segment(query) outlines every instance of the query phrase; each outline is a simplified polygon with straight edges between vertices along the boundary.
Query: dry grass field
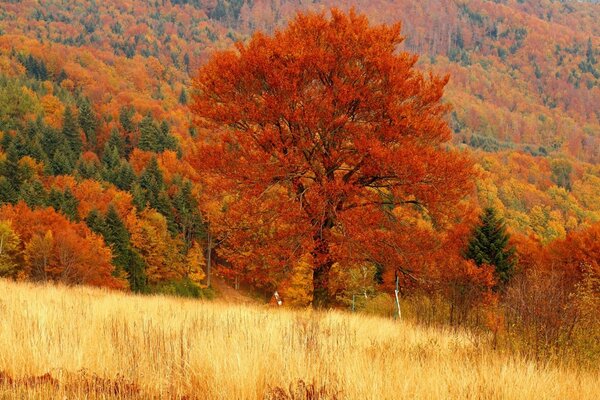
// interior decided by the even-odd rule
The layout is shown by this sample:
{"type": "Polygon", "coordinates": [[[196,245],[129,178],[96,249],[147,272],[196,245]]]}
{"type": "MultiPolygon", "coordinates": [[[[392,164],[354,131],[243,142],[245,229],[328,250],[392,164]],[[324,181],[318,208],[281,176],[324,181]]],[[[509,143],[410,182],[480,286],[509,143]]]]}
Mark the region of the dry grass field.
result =
{"type": "Polygon", "coordinates": [[[536,364],[495,353],[465,334],[425,328],[384,319],[334,312],[291,311],[258,306],[221,304],[160,297],[136,296],[78,287],[37,286],[0,280],[0,399],[25,398],[63,398],[259,399],[600,399],[600,374],[571,370],[565,367],[536,364]]]}

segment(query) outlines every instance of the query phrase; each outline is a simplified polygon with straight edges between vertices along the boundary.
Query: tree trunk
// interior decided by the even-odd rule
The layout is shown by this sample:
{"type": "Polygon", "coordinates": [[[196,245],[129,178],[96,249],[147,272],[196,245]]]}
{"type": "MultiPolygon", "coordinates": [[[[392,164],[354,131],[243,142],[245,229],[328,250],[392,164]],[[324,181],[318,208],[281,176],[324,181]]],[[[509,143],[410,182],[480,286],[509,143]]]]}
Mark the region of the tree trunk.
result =
{"type": "Polygon", "coordinates": [[[313,300],[312,305],[316,308],[323,308],[328,307],[331,303],[331,298],[329,288],[329,277],[331,268],[335,262],[331,258],[328,237],[330,227],[326,227],[325,232],[321,232],[317,235],[315,235],[315,242],[316,244],[312,254],[316,264],[313,270],[313,300]]]}
{"type": "Polygon", "coordinates": [[[210,227],[208,224],[207,229],[207,236],[208,234],[207,243],[207,260],[206,283],[207,287],[211,287],[211,283],[212,251],[212,236],[210,231],[210,227]]]}
{"type": "Polygon", "coordinates": [[[328,307],[331,303],[331,299],[329,293],[329,273],[333,264],[331,261],[327,261],[316,267],[313,271],[313,300],[312,304],[314,308],[323,308],[328,307]]]}

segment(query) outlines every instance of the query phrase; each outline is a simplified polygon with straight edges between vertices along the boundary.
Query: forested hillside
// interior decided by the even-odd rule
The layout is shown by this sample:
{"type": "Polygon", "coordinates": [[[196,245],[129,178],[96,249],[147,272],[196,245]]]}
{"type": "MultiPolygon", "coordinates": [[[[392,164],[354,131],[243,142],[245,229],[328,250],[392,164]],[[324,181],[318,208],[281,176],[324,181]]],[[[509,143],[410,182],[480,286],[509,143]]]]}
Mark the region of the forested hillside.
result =
{"type": "MultiPolygon", "coordinates": [[[[188,107],[192,96],[191,79],[214,51],[230,48],[237,41],[246,41],[255,30],[270,32],[283,27],[299,11],[329,9],[332,5],[366,14],[373,23],[402,22],[403,49],[420,54],[419,70],[451,75],[443,100],[454,107],[447,117],[453,132],[453,146],[475,159],[477,193],[455,207],[469,211],[444,236],[422,240],[430,246],[429,258],[416,251],[405,262],[412,270],[431,270],[425,289],[453,279],[474,282],[488,290],[495,284],[460,261],[480,210],[491,206],[505,219],[524,268],[536,265],[561,265],[574,276],[582,277],[582,262],[598,267],[597,238],[600,218],[600,37],[599,5],[572,1],[394,0],[333,2],[213,0],[139,1],[0,0],[0,233],[3,243],[0,253],[0,274],[18,279],[49,280],[199,296],[206,283],[207,262],[224,275],[270,292],[280,287],[306,304],[308,295],[301,289],[309,278],[300,265],[272,275],[266,268],[243,269],[227,261],[226,228],[218,216],[223,205],[212,202],[198,170],[197,147],[205,133],[196,127],[188,107]],[[440,262],[450,264],[436,269],[440,262]]],[[[346,305],[354,290],[390,288],[394,277],[372,266],[368,273],[377,278],[365,284],[364,269],[339,271],[339,290],[339,302],[346,305]]],[[[419,285],[407,277],[406,289],[419,285]]]]}

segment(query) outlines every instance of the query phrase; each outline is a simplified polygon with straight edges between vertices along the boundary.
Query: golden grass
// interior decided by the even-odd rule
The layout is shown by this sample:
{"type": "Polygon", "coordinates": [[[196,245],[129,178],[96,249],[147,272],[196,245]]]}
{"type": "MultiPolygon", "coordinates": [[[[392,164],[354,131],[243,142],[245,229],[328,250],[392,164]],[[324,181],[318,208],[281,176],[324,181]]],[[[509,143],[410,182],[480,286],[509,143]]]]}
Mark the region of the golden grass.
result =
{"type": "Polygon", "coordinates": [[[416,326],[384,319],[334,312],[292,311],[255,306],[234,305],[169,298],[134,296],[86,288],[70,288],[16,283],[0,280],[0,398],[104,398],[295,399],[588,399],[600,399],[600,373],[574,371],[560,366],[540,366],[524,360],[505,357],[478,346],[465,334],[416,326]]]}

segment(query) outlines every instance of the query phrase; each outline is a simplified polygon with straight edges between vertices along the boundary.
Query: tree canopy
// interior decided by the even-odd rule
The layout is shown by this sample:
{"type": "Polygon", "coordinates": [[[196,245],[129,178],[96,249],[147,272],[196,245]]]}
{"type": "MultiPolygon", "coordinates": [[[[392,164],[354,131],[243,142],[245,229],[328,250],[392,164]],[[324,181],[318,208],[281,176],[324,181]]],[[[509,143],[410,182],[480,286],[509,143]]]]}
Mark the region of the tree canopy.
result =
{"type": "Polygon", "coordinates": [[[311,255],[315,304],[327,304],[330,299],[328,280],[332,266],[377,261],[382,253],[391,250],[398,256],[395,268],[405,259],[403,244],[407,215],[418,215],[440,226],[452,208],[471,188],[471,164],[464,155],[446,148],[452,134],[444,118],[450,107],[441,100],[448,77],[431,74],[427,76],[415,69],[416,55],[397,50],[401,42],[400,25],[371,26],[365,17],[352,12],[345,14],[334,9],[330,14],[299,14],[286,29],[269,36],[257,32],[247,44],[238,44],[235,50],[217,52],[195,77],[192,108],[200,126],[208,128],[194,157],[197,167],[209,181],[210,191],[219,194],[229,193],[223,199],[228,205],[225,213],[246,215],[234,222],[227,240],[229,261],[238,269],[259,268],[264,265],[284,271],[305,255],[311,255]]]}

